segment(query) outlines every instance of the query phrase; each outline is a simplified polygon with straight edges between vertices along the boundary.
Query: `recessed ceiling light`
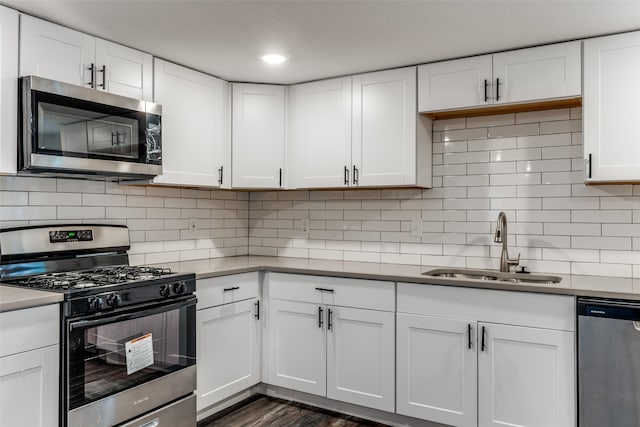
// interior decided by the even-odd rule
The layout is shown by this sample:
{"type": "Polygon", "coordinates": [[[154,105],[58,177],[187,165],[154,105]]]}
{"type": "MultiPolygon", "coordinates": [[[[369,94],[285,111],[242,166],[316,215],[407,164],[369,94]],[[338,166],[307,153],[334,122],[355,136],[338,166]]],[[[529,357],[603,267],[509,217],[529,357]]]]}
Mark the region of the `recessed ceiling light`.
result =
{"type": "Polygon", "coordinates": [[[284,56],[277,54],[267,54],[261,57],[261,59],[265,62],[266,62],[270,64],[278,64],[282,63],[286,61],[286,59],[284,56]]]}

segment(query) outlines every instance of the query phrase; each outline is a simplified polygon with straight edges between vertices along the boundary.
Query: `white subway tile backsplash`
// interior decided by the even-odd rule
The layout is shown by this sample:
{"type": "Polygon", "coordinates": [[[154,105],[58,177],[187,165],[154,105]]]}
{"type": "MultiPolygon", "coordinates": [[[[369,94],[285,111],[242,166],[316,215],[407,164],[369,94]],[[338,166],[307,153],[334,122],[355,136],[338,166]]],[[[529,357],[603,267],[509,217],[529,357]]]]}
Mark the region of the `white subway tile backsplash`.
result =
{"type": "Polygon", "coordinates": [[[75,206],[82,205],[82,194],[76,193],[66,193],[44,192],[28,192],[28,205],[43,206],[75,206]]]}
{"type": "Polygon", "coordinates": [[[507,126],[502,126],[492,127],[488,128],[488,138],[497,138],[514,137],[528,135],[538,135],[539,131],[539,124],[535,123],[533,124],[519,124],[507,126]]]}
{"type": "Polygon", "coordinates": [[[132,186],[109,182],[27,177],[0,177],[0,227],[73,221],[129,224],[132,243],[131,260],[137,264],[164,262],[246,254],[303,257],[364,262],[395,262],[437,267],[449,266],[497,269],[501,246],[492,241],[498,212],[505,209],[509,220],[510,254],[521,253],[521,263],[535,272],[596,274],[627,277],[640,274],[640,185],[583,185],[581,108],[575,108],[434,121],[433,142],[434,189],[388,189],[243,192],[132,186]],[[418,220],[422,226],[421,238],[411,234],[411,223],[418,220]],[[310,218],[310,232],[300,232],[300,219],[310,218]],[[189,219],[197,218],[198,230],[189,232],[189,219]]]}
{"type": "Polygon", "coordinates": [[[568,120],[571,118],[570,113],[570,109],[555,109],[551,110],[547,110],[527,112],[516,113],[516,123],[523,123],[544,122],[549,121],[568,120]]]}

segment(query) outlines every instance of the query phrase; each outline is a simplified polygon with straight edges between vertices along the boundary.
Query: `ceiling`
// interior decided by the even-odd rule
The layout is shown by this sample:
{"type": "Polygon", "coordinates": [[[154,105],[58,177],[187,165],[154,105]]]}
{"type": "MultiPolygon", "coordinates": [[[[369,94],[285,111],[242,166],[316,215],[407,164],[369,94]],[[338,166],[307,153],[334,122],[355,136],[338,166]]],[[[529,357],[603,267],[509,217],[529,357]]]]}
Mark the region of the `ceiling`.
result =
{"type": "Polygon", "coordinates": [[[611,33],[640,29],[640,1],[588,1],[584,0],[558,1],[512,0],[508,1],[456,0],[441,1],[305,0],[275,1],[217,0],[0,0],[4,4],[33,15],[91,34],[145,51],[157,56],[233,81],[289,84],[329,77],[434,61],[611,33]],[[280,66],[262,63],[260,55],[272,52],[283,53],[289,60],[280,66]]]}

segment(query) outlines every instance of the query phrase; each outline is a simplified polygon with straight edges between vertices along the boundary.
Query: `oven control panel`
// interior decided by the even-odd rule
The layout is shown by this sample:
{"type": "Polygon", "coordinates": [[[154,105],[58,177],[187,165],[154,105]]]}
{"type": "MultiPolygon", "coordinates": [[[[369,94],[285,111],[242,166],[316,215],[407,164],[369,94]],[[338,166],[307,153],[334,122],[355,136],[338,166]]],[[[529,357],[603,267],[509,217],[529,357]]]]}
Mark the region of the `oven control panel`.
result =
{"type": "Polygon", "coordinates": [[[89,241],[93,241],[93,232],[90,228],[86,230],[79,230],[49,231],[49,237],[50,243],[65,243],[70,242],[89,241]]]}

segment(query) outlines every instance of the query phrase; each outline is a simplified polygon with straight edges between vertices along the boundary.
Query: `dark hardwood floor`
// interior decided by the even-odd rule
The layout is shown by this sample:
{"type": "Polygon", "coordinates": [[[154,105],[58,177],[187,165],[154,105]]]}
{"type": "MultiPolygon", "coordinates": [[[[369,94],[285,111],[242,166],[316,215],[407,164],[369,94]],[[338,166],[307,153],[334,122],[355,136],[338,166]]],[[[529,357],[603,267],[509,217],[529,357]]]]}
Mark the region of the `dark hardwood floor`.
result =
{"type": "Polygon", "coordinates": [[[265,396],[260,397],[230,411],[223,413],[219,418],[206,420],[198,424],[198,427],[264,427],[268,426],[277,427],[387,427],[382,424],[372,422],[306,405],[265,396]]]}

